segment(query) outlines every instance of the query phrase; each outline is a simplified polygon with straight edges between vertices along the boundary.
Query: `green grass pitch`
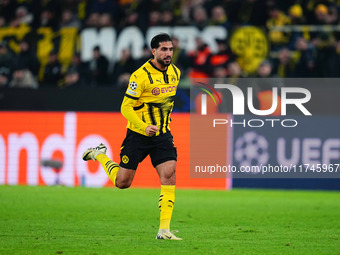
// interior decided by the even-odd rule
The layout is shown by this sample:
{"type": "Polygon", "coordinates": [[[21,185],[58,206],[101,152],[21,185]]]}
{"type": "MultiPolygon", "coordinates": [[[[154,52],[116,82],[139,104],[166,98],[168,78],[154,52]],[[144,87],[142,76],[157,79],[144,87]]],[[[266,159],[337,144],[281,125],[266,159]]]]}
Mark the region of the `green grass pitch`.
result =
{"type": "Polygon", "coordinates": [[[183,241],[173,241],[155,240],[159,221],[158,201],[159,189],[135,189],[121,190],[110,188],[97,189],[89,188],[0,186],[0,254],[129,254],[256,254],[340,254],[340,192],[269,191],[257,190],[209,191],[193,190],[177,190],[175,207],[171,226],[173,230],[179,230],[178,236],[183,238],[183,241]]]}

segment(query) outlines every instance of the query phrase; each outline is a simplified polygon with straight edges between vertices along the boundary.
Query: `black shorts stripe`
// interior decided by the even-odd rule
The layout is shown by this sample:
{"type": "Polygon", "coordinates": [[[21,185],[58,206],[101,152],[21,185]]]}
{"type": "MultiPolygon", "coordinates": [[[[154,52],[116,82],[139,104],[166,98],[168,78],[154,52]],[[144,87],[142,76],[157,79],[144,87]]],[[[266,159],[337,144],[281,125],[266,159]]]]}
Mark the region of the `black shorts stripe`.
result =
{"type": "Polygon", "coordinates": [[[131,99],[137,100],[140,98],[132,96],[128,94],[125,94],[125,96],[131,99]]]}
{"type": "Polygon", "coordinates": [[[151,76],[151,74],[144,66],[143,70],[147,73],[150,83],[151,84],[153,84],[153,80],[151,76]]]}
{"type": "Polygon", "coordinates": [[[177,78],[177,82],[179,79],[178,73],[174,65],[173,63],[172,66],[177,78]]]}
{"type": "Polygon", "coordinates": [[[142,105],[135,107],[132,108],[136,111],[139,110],[143,108],[145,104],[143,103],[142,105]]]}

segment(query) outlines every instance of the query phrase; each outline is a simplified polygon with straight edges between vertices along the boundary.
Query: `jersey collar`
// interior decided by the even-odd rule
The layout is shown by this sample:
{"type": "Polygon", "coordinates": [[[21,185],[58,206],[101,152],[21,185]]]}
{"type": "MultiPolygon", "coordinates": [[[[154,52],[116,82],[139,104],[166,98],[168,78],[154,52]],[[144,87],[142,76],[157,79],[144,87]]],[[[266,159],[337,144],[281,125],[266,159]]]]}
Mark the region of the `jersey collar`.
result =
{"type": "Polygon", "coordinates": [[[160,72],[165,73],[167,72],[168,68],[168,66],[165,71],[163,71],[157,68],[152,62],[153,59],[149,59],[148,62],[153,68],[160,72]]]}

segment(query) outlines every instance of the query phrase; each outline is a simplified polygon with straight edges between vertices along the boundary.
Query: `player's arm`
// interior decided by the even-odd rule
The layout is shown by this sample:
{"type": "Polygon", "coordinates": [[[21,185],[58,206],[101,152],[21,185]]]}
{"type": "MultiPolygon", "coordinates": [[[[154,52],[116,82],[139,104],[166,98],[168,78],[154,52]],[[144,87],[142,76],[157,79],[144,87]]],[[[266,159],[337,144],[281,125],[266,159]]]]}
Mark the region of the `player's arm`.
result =
{"type": "Polygon", "coordinates": [[[145,133],[149,136],[153,136],[157,133],[159,129],[157,126],[153,125],[149,125],[149,126],[138,117],[133,108],[135,105],[138,99],[132,98],[126,95],[125,96],[123,102],[121,106],[121,111],[122,115],[136,127],[141,130],[147,132],[145,133]]]}
{"type": "Polygon", "coordinates": [[[148,126],[146,123],[141,120],[133,109],[137,102],[144,89],[144,84],[134,75],[132,75],[130,79],[129,86],[127,90],[121,106],[121,112],[123,116],[137,128],[145,132],[146,132],[146,134],[150,136],[155,135],[158,131],[158,127],[154,125],[152,125],[148,126]]]}
{"type": "Polygon", "coordinates": [[[125,94],[125,96],[121,106],[121,112],[124,117],[129,121],[137,128],[143,131],[145,131],[148,125],[140,119],[136,113],[133,108],[135,106],[138,99],[133,97],[128,94],[125,94]]]}

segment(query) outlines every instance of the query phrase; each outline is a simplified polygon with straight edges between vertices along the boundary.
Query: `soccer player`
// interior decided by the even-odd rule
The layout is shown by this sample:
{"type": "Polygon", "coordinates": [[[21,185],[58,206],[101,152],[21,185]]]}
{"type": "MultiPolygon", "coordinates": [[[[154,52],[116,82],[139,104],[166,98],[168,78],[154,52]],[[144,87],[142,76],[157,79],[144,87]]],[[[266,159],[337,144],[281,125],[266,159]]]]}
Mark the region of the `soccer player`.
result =
{"type": "Polygon", "coordinates": [[[130,187],[134,177],[138,164],[143,161],[146,156],[150,154],[151,162],[157,171],[160,178],[161,186],[161,193],[159,198],[160,220],[159,230],[156,239],[177,240],[182,240],[170,232],[170,223],[175,200],[175,190],[176,178],[175,174],[177,157],[177,152],[169,126],[171,120],[170,115],[174,105],[173,97],[175,96],[180,77],[180,70],[171,62],[173,54],[173,45],[171,37],[167,34],[161,33],[152,38],[151,43],[152,53],[154,58],[149,60],[138,69],[131,75],[128,87],[121,106],[121,113],[128,120],[127,129],[127,134],[121,146],[120,161],[119,165],[106,156],[106,147],[103,143],[94,148],[90,148],[85,151],[83,155],[83,160],[96,160],[100,162],[110,179],[116,187],[122,189],[130,187]]]}

